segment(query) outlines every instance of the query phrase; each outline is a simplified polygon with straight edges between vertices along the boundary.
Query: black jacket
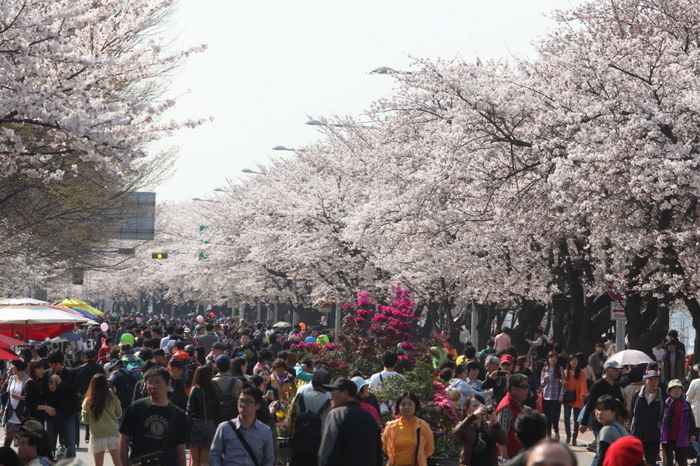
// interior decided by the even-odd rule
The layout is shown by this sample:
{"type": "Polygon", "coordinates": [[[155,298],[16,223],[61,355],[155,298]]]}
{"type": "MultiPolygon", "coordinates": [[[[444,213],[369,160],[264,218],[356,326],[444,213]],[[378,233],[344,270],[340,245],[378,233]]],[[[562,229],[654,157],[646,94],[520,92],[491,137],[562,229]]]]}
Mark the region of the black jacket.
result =
{"type": "Polygon", "coordinates": [[[80,411],[81,407],[76,379],[76,371],[65,366],[60,374],[61,380],[55,391],[51,391],[49,387],[54,372],[51,370],[46,371],[44,375],[45,382],[44,387],[44,396],[46,397],[48,405],[56,409],[57,413],[62,416],[71,415],[80,411]]]}
{"type": "Polygon", "coordinates": [[[321,445],[319,451],[319,466],[353,466],[357,465],[370,466],[379,466],[383,463],[382,454],[381,431],[375,419],[369,412],[362,408],[356,400],[346,401],[342,406],[332,409],[327,417],[323,432],[321,445]]]}
{"type": "Polygon", "coordinates": [[[100,374],[104,375],[104,370],[102,365],[93,360],[89,360],[84,364],[77,369],[77,383],[79,392],[81,396],[84,396],[88,389],[90,383],[92,379],[95,374],[100,374]]]}
{"type": "Polygon", "coordinates": [[[187,408],[186,411],[188,419],[202,419],[213,420],[219,405],[217,397],[207,397],[200,386],[196,386],[191,389],[187,404],[187,408]]]}
{"type": "Polygon", "coordinates": [[[663,411],[665,406],[663,393],[657,387],[657,395],[649,404],[645,396],[648,393],[645,386],[632,399],[632,414],[631,429],[630,433],[644,442],[660,443],[661,422],[663,411]]]}

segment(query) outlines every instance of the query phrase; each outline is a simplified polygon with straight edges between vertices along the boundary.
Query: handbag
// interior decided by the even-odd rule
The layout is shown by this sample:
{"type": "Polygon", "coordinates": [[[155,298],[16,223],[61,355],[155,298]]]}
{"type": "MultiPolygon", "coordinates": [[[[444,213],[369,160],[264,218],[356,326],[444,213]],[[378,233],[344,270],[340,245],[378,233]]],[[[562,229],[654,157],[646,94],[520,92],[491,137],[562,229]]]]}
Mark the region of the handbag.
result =
{"type": "Polygon", "coordinates": [[[206,408],[206,404],[204,396],[204,392],[205,391],[201,390],[203,403],[204,413],[204,423],[202,424],[196,423],[198,424],[192,423],[196,419],[191,420],[189,428],[189,436],[190,440],[196,442],[204,439],[208,433],[208,429],[206,408]]]}
{"type": "Polygon", "coordinates": [[[542,413],[544,414],[544,397],[542,393],[541,394],[541,390],[537,397],[537,410],[542,413]]]}
{"type": "Polygon", "coordinates": [[[573,391],[566,391],[564,395],[563,402],[566,403],[572,403],[576,401],[576,390],[571,390],[573,391]]]}

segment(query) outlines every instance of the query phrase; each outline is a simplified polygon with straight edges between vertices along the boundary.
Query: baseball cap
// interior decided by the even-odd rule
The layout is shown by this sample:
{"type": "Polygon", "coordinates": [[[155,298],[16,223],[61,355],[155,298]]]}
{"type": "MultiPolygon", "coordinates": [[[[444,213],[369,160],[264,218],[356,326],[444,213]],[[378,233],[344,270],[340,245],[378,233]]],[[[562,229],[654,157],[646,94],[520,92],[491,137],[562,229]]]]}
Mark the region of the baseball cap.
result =
{"type": "Polygon", "coordinates": [[[621,369],[621,367],[618,361],[614,360],[607,360],[604,365],[604,369],[610,368],[617,369],[621,369]]]}
{"type": "Polygon", "coordinates": [[[329,371],[325,369],[317,369],[314,373],[312,379],[312,381],[323,384],[329,384],[331,380],[331,377],[329,371]]]}
{"type": "Polygon", "coordinates": [[[651,370],[647,371],[644,377],[644,381],[645,380],[652,377],[660,377],[660,373],[658,371],[654,370],[651,370]]]}
{"type": "Polygon", "coordinates": [[[191,329],[186,327],[185,327],[183,331],[185,333],[191,333],[191,329]]]}
{"type": "Polygon", "coordinates": [[[505,354],[501,357],[500,362],[502,363],[506,362],[512,365],[513,365],[514,361],[514,358],[509,354],[505,354]]]}
{"type": "Polygon", "coordinates": [[[323,387],[330,391],[337,390],[346,390],[351,397],[355,397],[357,393],[357,385],[351,380],[347,378],[342,377],[337,379],[332,385],[324,384],[323,387]]]}
{"type": "Polygon", "coordinates": [[[226,355],[220,355],[215,359],[215,364],[218,370],[224,372],[228,371],[230,367],[230,358],[226,355]]]}
{"type": "Polygon", "coordinates": [[[364,386],[369,385],[369,382],[365,380],[361,377],[360,376],[356,376],[351,379],[356,385],[358,394],[361,391],[364,386]]]}
{"type": "Polygon", "coordinates": [[[220,342],[216,342],[212,345],[212,349],[219,350],[224,350],[224,351],[228,349],[227,346],[220,342]]]}

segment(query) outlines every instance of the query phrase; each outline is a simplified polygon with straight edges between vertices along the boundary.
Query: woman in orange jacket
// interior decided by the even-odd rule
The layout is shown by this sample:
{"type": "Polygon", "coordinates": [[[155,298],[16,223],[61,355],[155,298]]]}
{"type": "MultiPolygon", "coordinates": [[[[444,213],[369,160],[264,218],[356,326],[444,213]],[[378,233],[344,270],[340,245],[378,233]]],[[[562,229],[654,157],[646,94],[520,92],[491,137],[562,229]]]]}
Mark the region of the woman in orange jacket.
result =
{"type": "Polygon", "coordinates": [[[566,384],[566,392],[575,391],[575,396],[573,401],[564,403],[564,416],[566,436],[566,444],[577,445],[576,441],[579,428],[578,418],[588,393],[585,373],[580,367],[581,362],[577,356],[573,354],[568,357],[567,368],[564,373],[566,384]],[[574,428],[572,437],[570,421],[572,409],[574,417],[574,428]]]}
{"type": "Polygon", "coordinates": [[[388,457],[387,466],[427,466],[427,458],[433,454],[434,450],[433,435],[429,424],[415,415],[420,409],[420,402],[418,396],[412,392],[404,391],[397,400],[395,410],[400,415],[398,419],[387,423],[382,436],[383,450],[388,457]]]}

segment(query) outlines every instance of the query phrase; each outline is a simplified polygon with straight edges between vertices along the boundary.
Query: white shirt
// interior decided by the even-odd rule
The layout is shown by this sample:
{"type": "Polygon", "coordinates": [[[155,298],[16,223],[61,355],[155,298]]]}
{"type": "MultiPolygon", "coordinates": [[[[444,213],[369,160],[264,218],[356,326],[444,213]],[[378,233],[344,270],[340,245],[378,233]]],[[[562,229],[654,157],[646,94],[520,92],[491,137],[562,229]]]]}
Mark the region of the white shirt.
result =
{"type": "Polygon", "coordinates": [[[387,371],[385,370],[378,373],[373,374],[369,379],[369,383],[370,387],[376,389],[380,389],[382,384],[384,380],[391,376],[397,375],[404,378],[402,375],[395,371],[387,371]]]}
{"type": "Polygon", "coordinates": [[[470,340],[470,331],[465,329],[465,330],[460,333],[459,337],[459,341],[463,344],[470,340]]]}

